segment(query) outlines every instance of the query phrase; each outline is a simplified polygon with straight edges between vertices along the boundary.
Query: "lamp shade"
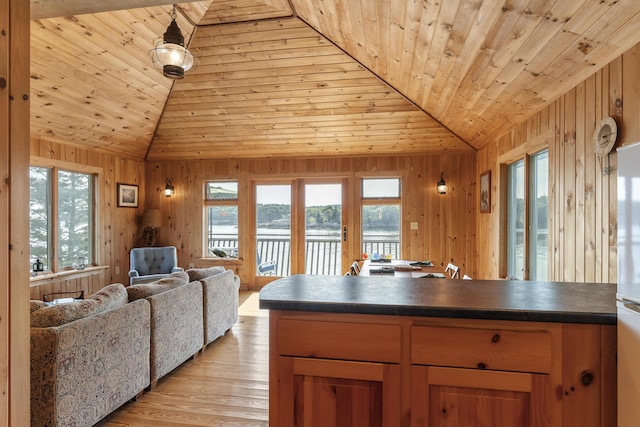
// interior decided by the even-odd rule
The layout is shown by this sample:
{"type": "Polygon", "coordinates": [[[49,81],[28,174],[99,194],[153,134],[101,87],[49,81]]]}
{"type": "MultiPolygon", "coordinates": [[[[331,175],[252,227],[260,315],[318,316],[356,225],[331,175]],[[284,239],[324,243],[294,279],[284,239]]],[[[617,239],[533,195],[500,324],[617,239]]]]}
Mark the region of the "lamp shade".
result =
{"type": "Polygon", "coordinates": [[[170,23],[161,41],[156,44],[155,48],[150,51],[152,61],[155,67],[162,70],[164,76],[173,79],[180,79],[184,78],[184,73],[190,70],[197,64],[197,60],[185,46],[184,42],[184,38],[176,22],[176,9],[174,5],[170,23]]]}
{"type": "Polygon", "coordinates": [[[158,209],[149,209],[144,211],[142,222],[143,227],[157,228],[161,227],[162,223],[161,211],[158,209]]]}

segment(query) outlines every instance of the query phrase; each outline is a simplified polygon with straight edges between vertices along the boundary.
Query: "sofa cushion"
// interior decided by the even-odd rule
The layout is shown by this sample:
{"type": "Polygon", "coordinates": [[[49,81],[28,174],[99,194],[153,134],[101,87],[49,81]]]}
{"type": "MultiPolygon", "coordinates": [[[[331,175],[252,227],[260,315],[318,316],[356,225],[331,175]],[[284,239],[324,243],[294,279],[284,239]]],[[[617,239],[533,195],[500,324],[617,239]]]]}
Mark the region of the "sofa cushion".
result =
{"type": "Polygon", "coordinates": [[[47,307],[47,305],[44,301],[40,300],[30,300],[30,313],[34,313],[33,312],[41,309],[47,307]]]}
{"type": "Polygon", "coordinates": [[[31,313],[31,327],[38,327],[43,328],[63,325],[79,319],[94,315],[108,310],[122,306],[128,302],[128,296],[125,287],[121,284],[111,284],[103,288],[87,299],[49,306],[35,311],[31,313]]]}
{"type": "Polygon", "coordinates": [[[133,285],[126,288],[127,293],[130,301],[132,301],[148,297],[168,290],[189,283],[189,277],[187,273],[183,271],[175,272],[161,279],[152,282],[133,285]]]}
{"type": "Polygon", "coordinates": [[[189,277],[189,281],[198,281],[206,278],[212,276],[216,275],[225,271],[225,268],[221,266],[214,266],[206,268],[194,268],[186,270],[189,277]]]}

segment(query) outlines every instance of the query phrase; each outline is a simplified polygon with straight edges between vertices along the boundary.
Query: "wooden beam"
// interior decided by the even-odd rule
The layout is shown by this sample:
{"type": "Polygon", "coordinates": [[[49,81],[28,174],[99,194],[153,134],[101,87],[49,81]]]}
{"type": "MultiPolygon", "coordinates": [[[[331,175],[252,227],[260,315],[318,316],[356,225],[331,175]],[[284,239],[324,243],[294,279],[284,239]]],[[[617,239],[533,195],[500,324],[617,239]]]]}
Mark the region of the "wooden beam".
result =
{"type": "MultiPolygon", "coordinates": [[[[84,0],[31,0],[30,4],[31,8],[30,16],[32,20],[75,15],[87,14],[119,10],[158,6],[171,4],[175,3],[168,0],[129,0],[124,2],[120,0],[97,0],[88,2],[84,0]]],[[[198,0],[184,0],[179,3],[190,3],[198,0]]]]}

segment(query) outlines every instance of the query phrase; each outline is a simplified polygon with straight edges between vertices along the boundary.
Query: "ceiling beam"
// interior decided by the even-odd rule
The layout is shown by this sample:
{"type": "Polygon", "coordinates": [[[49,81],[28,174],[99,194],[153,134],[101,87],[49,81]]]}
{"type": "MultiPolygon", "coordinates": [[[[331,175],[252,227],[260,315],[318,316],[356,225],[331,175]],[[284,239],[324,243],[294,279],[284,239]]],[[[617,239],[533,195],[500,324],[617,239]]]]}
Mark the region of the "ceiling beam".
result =
{"type": "MultiPolygon", "coordinates": [[[[118,10],[158,6],[175,3],[169,0],[129,0],[125,1],[119,0],[95,0],[91,1],[83,0],[30,0],[31,7],[30,16],[32,20],[75,15],[87,14],[118,10]]],[[[181,0],[180,3],[190,3],[198,0],[181,0]]]]}

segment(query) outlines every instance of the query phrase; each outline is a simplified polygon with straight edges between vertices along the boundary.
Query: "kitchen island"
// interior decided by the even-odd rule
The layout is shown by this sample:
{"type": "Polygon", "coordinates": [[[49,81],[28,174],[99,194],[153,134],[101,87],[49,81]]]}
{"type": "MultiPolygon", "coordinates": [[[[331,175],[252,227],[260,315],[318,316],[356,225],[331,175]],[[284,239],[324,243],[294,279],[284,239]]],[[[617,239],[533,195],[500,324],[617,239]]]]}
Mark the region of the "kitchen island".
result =
{"type": "Polygon", "coordinates": [[[270,309],[270,425],[279,426],[493,426],[616,426],[616,328],[615,285],[541,282],[426,279],[297,275],[274,281],[260,291],[260,307],[270,309]]]}

